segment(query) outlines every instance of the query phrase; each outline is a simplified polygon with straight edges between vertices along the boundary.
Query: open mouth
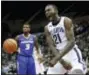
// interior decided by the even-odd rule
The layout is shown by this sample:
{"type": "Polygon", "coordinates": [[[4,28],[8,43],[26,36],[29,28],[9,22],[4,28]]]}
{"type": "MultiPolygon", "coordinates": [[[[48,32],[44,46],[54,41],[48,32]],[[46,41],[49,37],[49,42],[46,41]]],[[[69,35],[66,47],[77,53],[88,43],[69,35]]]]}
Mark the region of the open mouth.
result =
{"type": "Polygon", "coordinates": [[[46,15],[47,18],[50,18],[52,16],[50,15],[46,15]]]}

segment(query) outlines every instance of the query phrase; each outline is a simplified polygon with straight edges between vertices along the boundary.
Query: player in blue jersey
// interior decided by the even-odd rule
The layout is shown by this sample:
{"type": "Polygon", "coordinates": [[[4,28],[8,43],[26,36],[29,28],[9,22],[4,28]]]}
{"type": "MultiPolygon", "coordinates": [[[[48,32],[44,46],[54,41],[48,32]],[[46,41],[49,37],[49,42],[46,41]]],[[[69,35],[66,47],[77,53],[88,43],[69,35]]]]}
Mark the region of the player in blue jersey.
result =
{"type": "Polygon", "coordinates": [[[17,40],[19,48],[18,50],[17,61],[17,73],[23,75],[21,74],[28,75],[26,74],[30,75],[28,74],[33,75],[34,74],[35,75],[36,74],[35,65],[34,59],[33,56],[33,48],[35,47],[37,51],[39,61],[41,59],[40,54],[38,48],[39,50],[37,39],[34,35],[30,34],[30,25],[28,24],[24,24],[23,27],[23,34],[21,34],[17,36],[16,37],[15,39],[17,40]]]}

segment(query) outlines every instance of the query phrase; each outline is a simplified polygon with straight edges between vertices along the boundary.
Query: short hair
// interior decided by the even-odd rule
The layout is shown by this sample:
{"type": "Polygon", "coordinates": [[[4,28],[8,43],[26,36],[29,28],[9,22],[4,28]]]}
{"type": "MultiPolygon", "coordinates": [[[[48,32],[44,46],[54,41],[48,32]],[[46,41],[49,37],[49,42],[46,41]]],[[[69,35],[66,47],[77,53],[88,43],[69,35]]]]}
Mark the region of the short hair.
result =
{"type": "Polygon", "coordinates": [[[49,4],[45,6],[51,6],[55,9],[58,10],[57,6],[53,4],[49,4]]]}
{"type": "Polygon", "coordinates": [[[30,29],[31,25],[28,23],[24,23],[23,26],[26,25],[30,26],[29,27],[30,29]]]}

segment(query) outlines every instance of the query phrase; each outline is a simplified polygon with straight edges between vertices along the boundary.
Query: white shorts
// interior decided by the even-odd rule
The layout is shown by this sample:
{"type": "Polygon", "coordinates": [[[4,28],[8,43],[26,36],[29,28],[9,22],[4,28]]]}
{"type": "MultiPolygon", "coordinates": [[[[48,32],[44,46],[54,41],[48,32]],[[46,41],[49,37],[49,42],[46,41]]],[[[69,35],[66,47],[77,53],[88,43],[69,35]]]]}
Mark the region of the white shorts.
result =
{"type": "MultiPolygon", "coordinates": [[[[59,62],[53,67],[49,67],[47,74],[65,74],[66,73],[71,74],[75,74],[75,72],[73,71],[77,70],[81,71],[80,75],[81,73],[85,74],[87,70],[86,66],[82,59],[82,55],[81,52],[77,47],[76,45],[73,49],[62,58],[63,59],[70,62],[72,65],[72,69],[70,70],[69,71],[64,68],[59,62]]],[[[77,72],[76,74],[78,74],[77,72]]]]}
{"type": "Polygon", "coordinates": [[[44,73],[44,69],[43,64],[40,64],[38,60],[35,60],[35,62],[36,74],[43,74],[44,73]]]}
{"type": "Polygon", "coordinates": [[[34,46],[34,51],[33,55],[35,63],[36,74],[43,74],[44,70],[43,64],[40,64],[37,58],[37,53],[35,49],[35,48],[34,46]]]}

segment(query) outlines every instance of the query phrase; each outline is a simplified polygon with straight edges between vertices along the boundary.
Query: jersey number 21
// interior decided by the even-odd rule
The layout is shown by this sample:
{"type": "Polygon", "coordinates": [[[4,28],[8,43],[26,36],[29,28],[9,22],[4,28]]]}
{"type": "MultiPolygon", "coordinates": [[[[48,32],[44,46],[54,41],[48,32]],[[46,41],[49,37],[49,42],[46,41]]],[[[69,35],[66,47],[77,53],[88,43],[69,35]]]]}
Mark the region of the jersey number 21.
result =
{"type": "Polygon", "coordinates": [[[53,34],[53,37],[55,44],[61,43],[62,42],[59,34],[55,34],[54,36],[53,34]]]}

